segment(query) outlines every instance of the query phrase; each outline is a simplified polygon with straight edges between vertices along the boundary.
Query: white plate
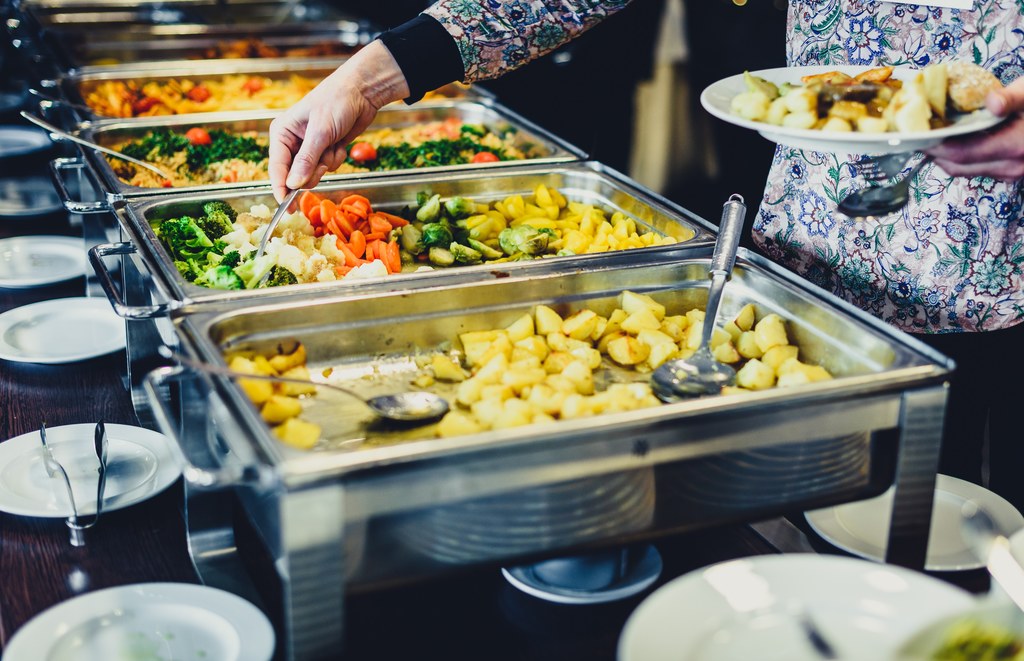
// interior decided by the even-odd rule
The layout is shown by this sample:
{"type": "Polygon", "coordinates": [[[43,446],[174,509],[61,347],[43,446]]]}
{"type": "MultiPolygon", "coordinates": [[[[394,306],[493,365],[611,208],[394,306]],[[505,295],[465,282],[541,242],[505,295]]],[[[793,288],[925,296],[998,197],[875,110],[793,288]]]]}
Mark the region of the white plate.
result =
{"type": "Polygon", "coordinates": [[[53,144],[47,132],[33,127],[26,127],[14,125],[0,125],[0,159],[4,159],[24,156],[36,152],[52,148],[53,144]]]}
{"type": "MultiPolygon", "coordinates": [[[[757,131],[768,140],[796,148],[829,153],[874,155],[922,150],[951,137],[988,129],[1003,120],[984,109],[959,117],[951,126],[923,132],[895,133],[824,132],[819,130],[788,128],[742,118],[731,112],[731,100],[737,95],[748,90],[741,73],[712,84],[701,93],[701,103],[706,110],[716,117],[732,124],[757,131]]],[[[778,68],[750,72],[755,76],[763,78],[778,85],[785,82],[799,85],[802,77],[834,71],[855,75],[871,68],[860,66],[813,66],[778,68]]],[[[919,71],[908,67],[895,67],[893,77],[906,80],[919,71]]]]}
{"type": "Polygon", "coordinates": [[[72,297],[44,301],[12,309],[0,315],[0,359],[21,362],[52,364],[74,362],[104,355],[125,348],[125,322],[113,310],[109,302],[102,298],[72,297]]]}
{"type": "MultiPolygon", "coordinates": [[[[181,461],[176,446],[164,435],[146,428],[116,424],[105,424],[108,441],[108,468],[104,499],[104,511],[117,510],[143,501],[164,490],[176,481],[181,471],[181,461]]],[[[0,511],[23,516],[67,518],[72,512],[62,480],[48,477],[43,462],[39,432],[30,432],[0,443],[0,511]]],[[[81,516],[96,512],[97,462],[94,447],[94,424],[84,423],[47,428],[47,440],[55,457],[67,471],[81,516]]]]}
{"type": "Polygon", "coordinates": [[[82,239],[65,236],[19,236],[0,240],[0,287],[13,288],[27,288],[55,283],[84,275],[86,265],[85,248],[82,239]]]}
{"type": "Polygon", "coordinates": [[[3,656],[4,661],[112,661],[118,659],[137,661],[269,661],[273,655],[275,638],[272,626],[264,614],[249,602],[231,593],[205,586],[177,583],[149,583],[110,588],[86,594],[57,605],[37,615],[12,637],[3,656]]]}
{"type": "Polygon", "coordinates": [[[805,661],[821,659],[791,613],[800,606],[810,615],[819,631],[844,661],[885,659],[912,633],[931,620],[968,607],[974,602],[970,593],[918,572],[852,558],[811,554],[791,554],[744,558],[693,571],[661,587],[641,603],[627,620],[618,644],[619,661],[709,661],[713,659],[743,659],[805,661]]]}
{"type": "MultiPolygon", "coordinates": [[[[937,478],[926,564],[928,571],[955,571],[981,568],[983,564],[970,549],[961,532],[961,506],[968,500],[974,501],[990,515],[1004,535],[1009,536],[1024,527],[1024,516],[1007,501],[985,488],[963,480],[940,474],[937,478]]],[[[807,512],[805,516],[812,529],[827,541],[841,549],[864,558],[880,561],[884,558],[891,513],[892,493],[892,488],[880,496],[870,499],[807,512]]]]}
{"type": "Polygon", "coordinates": [[[63,204],[49,177],[34,176],[0,178],[0,219],[7,218],[16,218],[25,219],[53,213],[63,210],[63,204]]]}

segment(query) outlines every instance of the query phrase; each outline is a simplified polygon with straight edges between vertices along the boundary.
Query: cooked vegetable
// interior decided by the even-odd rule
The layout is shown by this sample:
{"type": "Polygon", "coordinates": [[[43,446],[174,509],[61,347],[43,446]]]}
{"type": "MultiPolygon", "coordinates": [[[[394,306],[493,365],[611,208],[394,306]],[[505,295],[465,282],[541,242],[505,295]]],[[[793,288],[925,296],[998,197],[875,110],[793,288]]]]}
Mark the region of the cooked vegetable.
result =
{"type": "Polygon", "coordinates": [[[236,213],[227,203],[218,200],[205,203],[203,207],[205,215],[196,221],[210,239],[218,239],[234,230],[233,223],[236,217],[236,213]]]}
{"type": "Polygon", "coordinates": [[[377,150],[372,144],[365,142],[356,142],[351,145],[348,151],[349,158],[357,163],[362,164],[377,160],[377,150]]]}
{"type": "Polygon", "coordinates": [[[440,194],[435,194],[429,198],[426,202],[421,203],[416,213],[416,219],[425,222],[431,222],[437,219],[441,211],[440,194]]]}
{"type": "Polygon", "coordinates": [[[469,199],[459,196],[454,196],[445,201],[444,206],[445,210],[452,220],[457,220],[468,216],[476,212],[476,205],[469,199]]]}
{"type": "Polygon", "coordinates": [[[193,127],[188,130],[185,135],[186,139],[193,145],[209,145],[212,141],[210,134],[204,129],[200,127],[193,127]]]}
{"type": "Polygon", "coordinates": [[[281,286],[295,284],[298,282],[297,277],[288,269],[278,265],[274,265],[271,270],[269,278],[263,286],[267,287],[276,286],[281,286]]]}
{"type": "Polygon", "coordinates": [[[215,289],[231,290],[244,288],[244,283],[240,277],[236,274],[230,265],[227,265],[222,262],[206,271],[198,278],[194,282],[195,284],[215,289]]]}
{"type": "Polygon", "coordinates": [[[158,237],[164,242],[174,259],[184,261],[195,260],[206,255],[214,248],[214,244],[194,219],[187,216],[165,220],[155,230],[158,237]]]}
{"type": "Polygon", "coordinates": [[[433,264],[439,266],[450,266],[454,263],[455,258],[451,251],[445,248],[437,246],[432,246],[429,251],[429,261],[433,264]]]}
{"type": "Polygon", "coordinates": [[[452,255],[455,262],[462,264],[474,264],[482,261],[482,252],[456,242],[452,242],[449,247],[449,251],[452,255]]]}
{"type": "Polygon", "coordinates": [[[422,235],[421,242],[424,247],[446,247],[453,242],[454,238],[450,227],[446,221],[426,223],[422,228],[422,235]]]}
{"type": "Polygon", "coordinates": [[[513,256],[518,254],[534,256],[544,253],[552,236],[552,234],[526,224],[507,228],[499,234],[499,245],[506,255],[513,256]]]}
{"type": "Polygon", "coordinates": [[[265,254],[256,259],[247,260],[243,262],[233,269],[233,270],[243,282],[246,289],[251,289],[255,288],[263,277],[275,267],[275,259],[273,255],[265,254]]]}
{"type": "Polygon", "coordinates": [[[470,162],[477,163],[497,162],[501,160],[497,155],[489,151],[481,151],[474,155],[470,162]]]}

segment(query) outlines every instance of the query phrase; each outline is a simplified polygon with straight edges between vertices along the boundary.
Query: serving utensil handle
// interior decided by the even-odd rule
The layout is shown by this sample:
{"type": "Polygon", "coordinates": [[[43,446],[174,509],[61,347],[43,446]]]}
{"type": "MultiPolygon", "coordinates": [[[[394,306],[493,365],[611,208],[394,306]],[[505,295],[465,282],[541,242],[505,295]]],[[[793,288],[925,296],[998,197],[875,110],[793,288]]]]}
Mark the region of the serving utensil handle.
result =
{"type": "Polygon", "coordinates": [[[722,217],[719,226],[719,236],[712,256],[710,270],[712,275],[722,273],[729,280],[736,260],[736,254],[743,227],[747,209],[743,197],[738,194],[732,194],[723,207],[722,217]]]}

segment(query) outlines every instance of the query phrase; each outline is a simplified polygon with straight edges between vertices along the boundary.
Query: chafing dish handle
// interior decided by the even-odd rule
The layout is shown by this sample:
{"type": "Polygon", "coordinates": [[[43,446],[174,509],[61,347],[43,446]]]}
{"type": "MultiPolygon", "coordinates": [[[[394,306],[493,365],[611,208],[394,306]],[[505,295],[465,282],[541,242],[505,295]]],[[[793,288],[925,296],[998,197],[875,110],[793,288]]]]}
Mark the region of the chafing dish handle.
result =
{"type": "MultiPolygon", "coordinates": [[[[99,244],[89,249],[88,256],[91,266],[95,272],[100,285],[116,313],[121,317],[127,319],[148,319],[168,316],[169,312],[179,306],[169,302],[146,306],[131,306],[125,303],[113,282],[102,258],[109,256],[121,256],[136,253],[136,247],[130,242],[99,244]]],[[[171,300],[166,296],[162,296],[166,300],[171,300]]]]}
{"type": "MultiPolygon", "coordinates": [[[[169,407],[167,399],[163,393],[168,392],[168,382],[184,376],[198,377],[181,366],[156,368],[143,379],[143,389],[152,406],[154,417],[161,431],[173,440],[180,450],[182,463],[182,475],[190,485],[199,489],[210,490],[240,486],[247,486],[257,488],[268,488],[276,483],[273,469],[254,463],[246,463],[239,458],[248,453],[238,452],[232,447],[224,456],[232,458],[224,465],[214,468],[204,468],[196,465],[191,455],[189,442],[178,434],[179,428],[169,407]]],[[[191,430],[205,437],[201,430],[191,430]]]]}
{"type": "Polygon", "coordinates": [[[110,211],[110,205],[106,200],[86,202],[74,199],[65,181],[64,172],[70,170],[85,171],[87,177],[96,190],[102,190],[93,177],[90,170],[81,158],[61,158],[54,159],[50,163],[50,170],[52,179],[66,210],[72,213],[94,213],[110,211]]]}

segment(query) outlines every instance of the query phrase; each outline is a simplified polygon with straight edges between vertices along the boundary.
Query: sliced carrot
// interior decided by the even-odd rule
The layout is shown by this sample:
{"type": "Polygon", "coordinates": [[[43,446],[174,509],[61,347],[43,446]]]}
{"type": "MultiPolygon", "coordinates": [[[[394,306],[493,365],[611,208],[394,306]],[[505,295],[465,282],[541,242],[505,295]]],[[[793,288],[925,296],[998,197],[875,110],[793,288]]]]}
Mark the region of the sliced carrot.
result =
{"type": "Polygon", "coordinates": [[[318,205],[311,207],[306,215],[312,225],[315,227],[322,224],[321,219],[321,207],[318,205]]]}
{"type": "Polygon", "coordinates": [[[340,277],[347,275],[351,271],[353,267],[350,267],[346,265],[339,265],[334,268],[335,274],[340,277]]]}
{"type": "Polygon", "coordinates": [[[339,239],[337,243],[338,249],[342,252],[345,257],[345,263],[347,266],[354,267],[364,262],[355,256],[349,247],[344,241],[339,239]]]}
{"type": "Polygon", "coordinates": [[[356,230],[351,233],[349,240],[349,246],[355,256],[360,258],[364,255],[367,243],[365,236],[362,232],[356,230]]]}
{"type": "Polygon", "coordinates": [[[409,221],[399,216],[385,212],[381,211],[375,211],[375,213],[383,217],[388,220],[392,227],[400,227],[408,225],[409,221]]]}
{"type": "Polygon", "coordinates": [[[343,230],[346,240],[355,231],[356,231],[349,219],[343,214],[340,213],[335,216],[335,220],[342,232],[343,230]]]}
{"type": "Polygon", "coordinates": [[[324,224],[325,231],[333,235],[340,240],[346,240],[340,228],[338,228],[335,219],[331,219],[324,224]]]}
{"type": "Polygon", "coordinates": [[[379,232],[372,232],[364,234],[367,241],[381,240],[385,240],[388,236],[386,234],[379,232]]]}
{"type": "Polygon", "coordinates": [[[390,269],[392,273],[400,273],[402,269],[400,252],[397,241],[393,240],[385,245],[385,264],[390,263],[390,269]]]}
{"type": "Polygon", "coordinates": [[[311,218],[310,214],[312,207],[320,205],[320,198],[316,193],[307,190],[299,197],[299,207],[301,211],[307,218],[311,218]]]}
{"type": "Polygon", "coordinates": [[[361,218],[365,218],[372,212],[372,207],[368,199],[362,195],[353,194],[341,199],[340,206],[347,211],[361,218]]]}
{"type": "Polygon", "coordinates": [[[336,216],[338,207],[331,199],[323,199],[320,204],[322,221],[326,224],[336,216]]]}
{"type": "Polygon", "coordinates": [[[378,213],[372,213],[369,217],[369,221],[371,232],[386,235],[390,233],[393,229],[392,225],[388,220],[378,213]]]}

